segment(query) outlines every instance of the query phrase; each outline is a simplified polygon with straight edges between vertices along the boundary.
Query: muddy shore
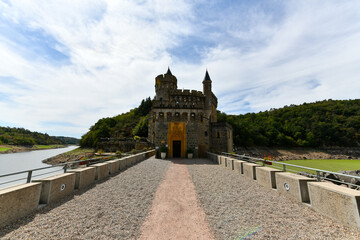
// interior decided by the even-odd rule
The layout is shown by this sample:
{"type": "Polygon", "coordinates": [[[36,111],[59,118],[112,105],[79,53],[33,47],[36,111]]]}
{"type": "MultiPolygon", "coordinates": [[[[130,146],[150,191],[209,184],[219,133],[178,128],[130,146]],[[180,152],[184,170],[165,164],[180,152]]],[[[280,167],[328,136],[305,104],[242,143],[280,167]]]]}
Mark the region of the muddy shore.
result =
{"type": "Polygon", "coordinates": [[[315,149],[311,148],[278,148],[256,147],[238,147],[235,152],[242,155],[244,154],[248,156],[260,158],[270,158],[276,161],[292,160],[311,159],[360,159],[360,148],[356,148],[354,147],[350,148],[342,147],[332,147],[315,149]]]}
{"type": "Polygon", "coordinates": [[[86,158],[91,158],[95,157],[95,151],[92,149],[84,149],[78,148],[69,152],[63,153],[53,157],[44,160],[41,162],[48,164],[54,165],[63,163],[67,162],[71,162],[80,160],[86,158]]]}

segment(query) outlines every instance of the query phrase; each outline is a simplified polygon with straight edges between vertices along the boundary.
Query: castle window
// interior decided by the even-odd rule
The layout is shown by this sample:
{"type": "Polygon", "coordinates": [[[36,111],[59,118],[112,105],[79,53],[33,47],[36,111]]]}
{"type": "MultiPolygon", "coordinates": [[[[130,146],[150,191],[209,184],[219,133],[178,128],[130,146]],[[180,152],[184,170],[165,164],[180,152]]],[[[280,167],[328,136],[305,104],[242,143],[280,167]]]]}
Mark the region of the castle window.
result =
{"type": "Polygon", "coordinates": [[[216,135],[217,138],[220,138],[220,132],[217,132],[216,135]]]}
{"type": "Polygon", "coordinates": [[[184,112],[186,113],[182,113],[182,120],[188,120],[188,113],[184,112]]]}
{"type": "Polygon", "coordinates": [[[206,130],[204,134],[206,135],[204,136],[208,136],[208,132],[206,130]]]}
{"type": "Polygon", "coordinates": [[[161,112],[159,114],[159,119],[162,120],[164,119],[164,114],[165,113],[161,112]]]}
{"type": "Polygon", "coordinates": [[[179,117],[180,115],[179,111],[178,113],[177,111],[175,114],[176,117],[179,117]]]}
{"type": "Polygon", "coordinates": [[[190,119],[191,121],[195,121],[196,119],[195,115],[196,117],[195,113],[191,113],[190,115],[190,119]]]}

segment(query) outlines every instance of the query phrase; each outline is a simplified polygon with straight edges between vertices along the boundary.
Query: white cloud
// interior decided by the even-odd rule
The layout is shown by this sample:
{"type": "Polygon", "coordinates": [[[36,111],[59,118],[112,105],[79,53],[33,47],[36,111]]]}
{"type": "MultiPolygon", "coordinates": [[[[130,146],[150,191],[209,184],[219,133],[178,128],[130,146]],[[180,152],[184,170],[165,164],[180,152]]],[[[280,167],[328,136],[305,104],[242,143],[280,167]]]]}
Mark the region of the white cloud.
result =
{"type": "Polygon", "coordinates": [[[288,1],[284,3],[275,1],[277,7],[273,9],[259,4],[244,6],[229,6],[222,2],[208,4],[208,1],[177,1],[153,0],[139,2],[127,0],[119,1],[43,1],[35,2],[22,1],[0,2],[1,19],[30,33],[22,33],[26,39],[15,39],[2,30],[0,22],[0,76],[13,80],[0,80],[0,120],[37,131],[73,136],[80,136],[100,118],[117,115],[138,105],[142,98],[154,95],[154,77],[165,72],[168,64],[177,77],[179,87],[202,90],[201,83],[207,67],[213,82],[213,90],[219,98],[219,110],[231,113],[243,113],[249,111],[259,111],[281,106],[331,98],[336,99],[358,98],[359,79],[360,45],[360,3],[356,1],[339,2],[335,1],[288,1]],[[199,61],[194,61],[187,56],[170,55],[171,49],[192,43],[199,52],[199,61]],[[31,44],[40,40],[43,52],[38,52],[31,44]],[[185,43],[184,39],[201,39],[206,45],[189,41],[185,43]],[[64,59],[60,60],[48,49],[62,53],[64,59]],[[16,81],[15,85],[8,81],[16,81]]]}

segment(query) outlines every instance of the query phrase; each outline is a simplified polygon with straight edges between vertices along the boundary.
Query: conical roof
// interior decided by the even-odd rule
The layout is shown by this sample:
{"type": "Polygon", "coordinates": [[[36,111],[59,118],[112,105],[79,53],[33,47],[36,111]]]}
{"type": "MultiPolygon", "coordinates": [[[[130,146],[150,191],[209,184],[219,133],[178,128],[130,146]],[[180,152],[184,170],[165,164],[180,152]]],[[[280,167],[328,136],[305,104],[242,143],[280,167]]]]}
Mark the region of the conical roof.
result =
{"type": "Polygon", "coordinates": [[[206,73],[203,81],[211,81],[211,79],[209,75],[207,70],[206,69],[206,73]]]}
{"type": "Polygon", "coordinates": [[[167,74],[172,75],[172,74],[169,67],[168,68],[168,69],[166,73],[167,74]]]}

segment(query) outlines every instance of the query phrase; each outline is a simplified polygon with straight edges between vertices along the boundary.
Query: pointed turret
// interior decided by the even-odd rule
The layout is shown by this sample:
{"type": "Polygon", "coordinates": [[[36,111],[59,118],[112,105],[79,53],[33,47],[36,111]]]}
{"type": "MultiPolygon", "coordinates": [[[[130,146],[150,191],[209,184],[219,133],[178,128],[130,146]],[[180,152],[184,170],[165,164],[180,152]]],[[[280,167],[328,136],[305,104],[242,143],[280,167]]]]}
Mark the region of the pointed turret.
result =
{"type": "Polygon", "coordinates": [[[206,72],[203,82],[204,84],[204,81],[211,81],[211,79],[208,73],[207,69],[206,68],[206,72]]]}
{"type": "Polygon", "coordinates": [[[167,74],[172,75],[172,74],[169,67],[168,68],[168,69],[166,73],[167,74]]]}

